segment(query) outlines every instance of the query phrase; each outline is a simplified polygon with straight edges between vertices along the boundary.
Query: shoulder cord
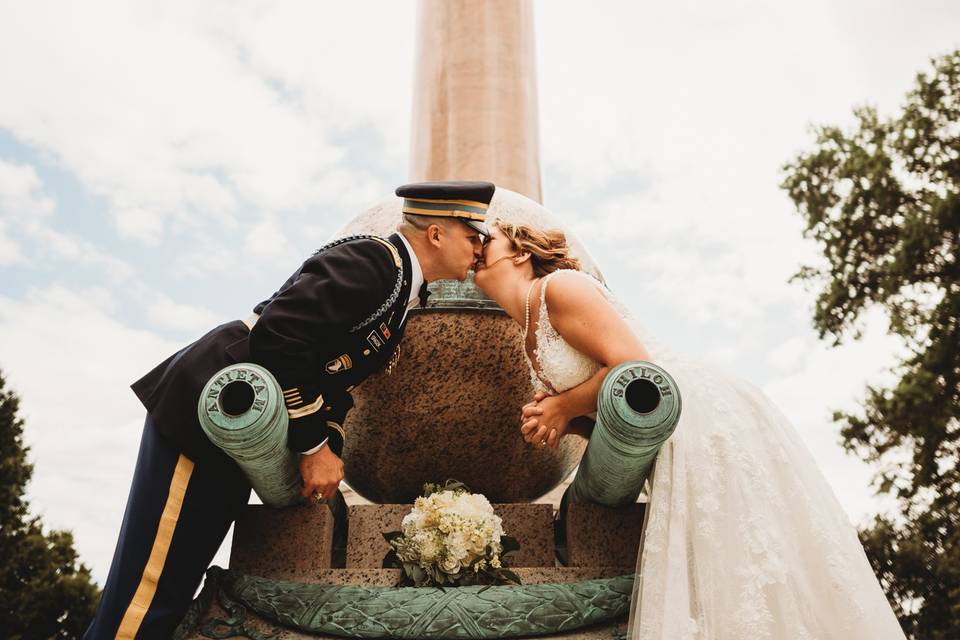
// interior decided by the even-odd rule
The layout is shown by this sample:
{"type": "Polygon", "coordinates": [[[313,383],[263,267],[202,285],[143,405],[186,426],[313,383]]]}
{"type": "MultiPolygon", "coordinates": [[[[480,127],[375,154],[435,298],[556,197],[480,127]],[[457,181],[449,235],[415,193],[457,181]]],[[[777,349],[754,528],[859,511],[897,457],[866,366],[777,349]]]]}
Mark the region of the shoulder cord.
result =
{"type": "MultiPolygon", "coordinates": [[[[359,323],[350,328],[350,333],[355,333],[369,324],[382,315],[384,312],[395,304],[402,288],[403,276],[403,269],[402,262],[398,263],[397,275],[393,289],[388,297],[383,304],[379,307],[368,317],[359,323]]],[[[358,234],[340,238],[329,243],[316,250],[313,254],[315,256],[333,247],[352,241],[362,239],[370,239],[393,248],[392,244],[378,236],[367,234],[358,234]]]]}

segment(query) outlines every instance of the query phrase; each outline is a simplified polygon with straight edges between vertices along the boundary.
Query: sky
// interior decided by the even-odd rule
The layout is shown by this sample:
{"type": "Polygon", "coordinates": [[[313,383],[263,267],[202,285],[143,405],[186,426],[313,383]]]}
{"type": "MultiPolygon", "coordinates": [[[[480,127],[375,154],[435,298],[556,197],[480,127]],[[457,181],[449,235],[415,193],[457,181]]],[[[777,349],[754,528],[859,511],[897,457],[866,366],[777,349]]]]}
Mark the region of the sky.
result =
{"type": "MultiPolygon", "coordinates": [[[[243,317],[339,227],[407,181],[415,12],[415,2],[144,2],[50,3],[0,0],[0,369],[20,399],[34,474],[27,496],[47,527],[72,529],[81,558],[103,584],[119,528],[145,416],[128,385],[161,360],[222,321],[243,317]]],[[[803,222],[782,190],[783,165],[813,146],[812,124],[852,125],[852,108],[866,103],[895,116],[917,72],[928,68],[930,58],[960,47],[960,4],[952,0],[810,0],[800,3],[741,0],[665,3],[534,0],[544,203],[588,246],[615,292],[661,341],[753,382],[777,404],[797,428],[855,524],[890,505],[872,495],[870,467],[842,451],[832,411],[855,409],[866,385],[883,383],[903,350],[878,309],[864,316],[864,338],[834,346],[811,328],[815,293],[787,280],[804,264],[818,265],[817,245],[802,236],[803,222]]]]}

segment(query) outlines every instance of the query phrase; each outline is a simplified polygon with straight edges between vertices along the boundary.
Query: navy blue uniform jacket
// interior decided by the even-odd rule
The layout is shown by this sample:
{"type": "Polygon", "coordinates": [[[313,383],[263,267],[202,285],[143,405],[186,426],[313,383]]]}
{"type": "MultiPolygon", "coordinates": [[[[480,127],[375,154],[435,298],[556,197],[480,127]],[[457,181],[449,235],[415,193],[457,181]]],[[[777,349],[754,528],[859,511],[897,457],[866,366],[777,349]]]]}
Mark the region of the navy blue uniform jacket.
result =
{"type": "Polygon", "coordinates": [[[405,310],[410,296],[411,261],[403,241],[395,234],[386,239],[360,235],[331,243],[309,258],[272,297],[253,308],[260,316],[252,330],[239,320],[218,326],[156,367],[131,386],[159,428],[184,454],[195,460],[225,455],[205,437],[196,412],[203,385],[221,368],[239,362],[253,362],[269,369],[281,386],[290,418],[288,445],[293,451],[307,451],[326,439],[334,453],[341,455],[345,435],[344,420],[353,403],[350,390],[388,362],[403,335],[405,310]]]}

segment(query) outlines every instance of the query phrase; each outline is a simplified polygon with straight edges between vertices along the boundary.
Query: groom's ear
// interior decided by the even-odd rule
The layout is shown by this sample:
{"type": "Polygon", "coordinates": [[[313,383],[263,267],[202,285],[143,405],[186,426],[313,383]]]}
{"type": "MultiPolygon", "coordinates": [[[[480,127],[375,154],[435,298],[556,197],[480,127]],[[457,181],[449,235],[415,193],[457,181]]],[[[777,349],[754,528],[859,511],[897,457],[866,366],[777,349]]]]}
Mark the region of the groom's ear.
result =
{"type": "Polygon", "coordinates": [[[440,242],[441,228],[438,224],[432,224],[427,228],[426,233],[428,242],[433,245],[439,247],[440,242]]]}

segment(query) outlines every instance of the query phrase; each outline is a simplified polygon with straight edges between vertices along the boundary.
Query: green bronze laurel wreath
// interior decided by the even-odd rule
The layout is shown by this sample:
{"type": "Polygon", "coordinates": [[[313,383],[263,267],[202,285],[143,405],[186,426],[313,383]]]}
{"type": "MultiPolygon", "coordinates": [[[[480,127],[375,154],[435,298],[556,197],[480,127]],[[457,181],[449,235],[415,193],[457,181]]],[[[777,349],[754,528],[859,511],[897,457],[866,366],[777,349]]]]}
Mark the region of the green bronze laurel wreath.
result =
{"type": "Polygon", "coordinates": [[[259,640],[268,637],[244,626],[247,609],[272,622],[307,633],[356,638],[486,639],[553,634],[622,618],[628,614],[634,575],[569,583],[549,584],[446,587],[370,587],[312,584],[273,580],[210,567],[204,588],[174,638],[185,638],[215,593],[230,618],[209,620],[199,630],[207,638],[243,637],[259,640]]]}

